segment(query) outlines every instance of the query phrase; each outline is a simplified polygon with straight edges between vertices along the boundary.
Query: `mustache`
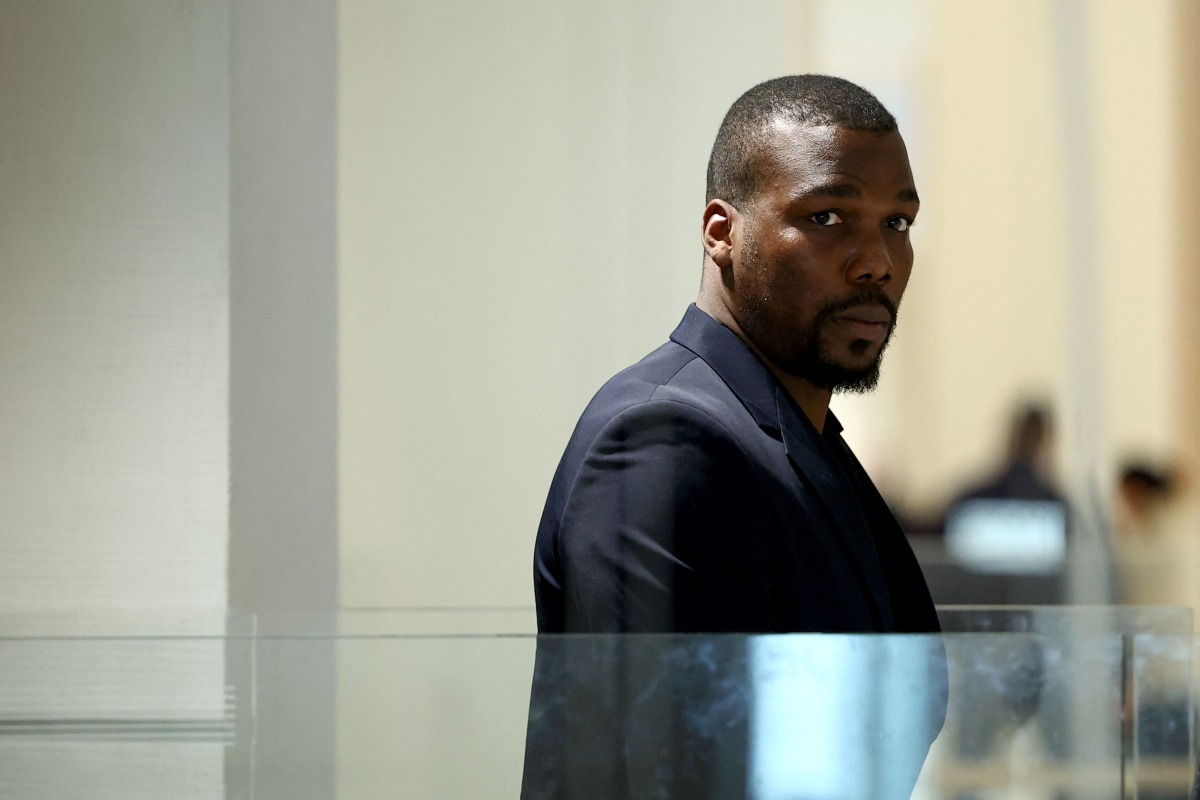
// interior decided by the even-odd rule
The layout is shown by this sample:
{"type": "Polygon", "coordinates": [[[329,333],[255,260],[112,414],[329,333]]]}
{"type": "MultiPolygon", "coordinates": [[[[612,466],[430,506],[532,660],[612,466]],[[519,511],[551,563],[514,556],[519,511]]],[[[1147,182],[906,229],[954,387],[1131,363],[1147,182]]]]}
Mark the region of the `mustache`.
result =
{"type": "Polygon", "coordinates": [[[823,321],[849,310],[865,306],[880,306],[886,309],[891,319],[891,326],[895,327],[898,315],[898,306],[878,288],[865,290],[838,300],[832,301],[821,308],[817,314],[818,318],[823,321]]]}

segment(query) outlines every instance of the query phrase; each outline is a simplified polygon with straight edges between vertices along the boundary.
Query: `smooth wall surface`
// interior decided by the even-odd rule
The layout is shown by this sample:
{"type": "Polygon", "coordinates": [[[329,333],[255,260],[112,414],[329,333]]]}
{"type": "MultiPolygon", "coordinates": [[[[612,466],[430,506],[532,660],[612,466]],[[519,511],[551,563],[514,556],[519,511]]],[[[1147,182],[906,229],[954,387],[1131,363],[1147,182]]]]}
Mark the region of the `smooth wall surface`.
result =
{"type": "Polygon", "coordinates": [[[905,407],[920,429],[905,449],[916,495],[933,497],[948,490],[955,476],[980,471],[990,453],[1002,453],[1005,420],[1014,403],[1027,396],[1048,398],[1059,417],[1057,459],[1061,478],[1095,477],[1102,490],[1119,455],[1129,451],[1170,452],[1179,418],[1173,401],[1179,358],[1172,299],[1182,266],[1173,259],[1180,232],[1172,221],[1173,107],[1180,99],[1170,76],[1178,54],[1171,41],[1171,2],[1132,5],[1044,2],[937,4],[929,74],[931,123],[936,137],[926,195],[925,269],[929,279],[912,298],[911,320],[922,318],[918,347],[925,357],[905,407]]]}
{"type": "Polygon", "coordinates": [[[339,88],[340,472],[341,599],[343,605],[531,605],[530,580],[533,536],[549,479],[578,413],[606,377],[664,341],[698,288],[701,254],[696,216],[704,201],[704,168],[711,137],[727,106],[746,86],[782,71],[783,15],[777,3],[747,3],[733,16],[709,2],[560,4],[530,0],[514,3],[404,3],[350,0],[340,4],[341,35],[339,88]],[[718,64],[713,55],[723,49],[740,55],[718,64]]]}
{"type": "MultiPolygon", "coordinates": [[[[226,604],[228,384],[228,86],[229,4],[220,0],[2,0],[0,15],[0,615],[56,613],[89,628],[89,614],[212,608],[220,614],[226,604]]],[[[49,638],[4,642],[0,659],[0,713],[9,732],[0,747],[0,795],[34,800],[67,797],[222,797],[225,643],[206,641],[192,647],[109,641],[66,641],[49,638]],[[20,731],[56,731],[49,742],[21,738],[20,731]],[[154,742],[179,731],[189,741],[154,742]]]]}
{"type": "Polygon", "coordinates": [[[210,0],[5,0],[0,6],[0,337],[0,592],[0,610],[224,607],[226,597],[228,377],[228,5],[210,0]]]}

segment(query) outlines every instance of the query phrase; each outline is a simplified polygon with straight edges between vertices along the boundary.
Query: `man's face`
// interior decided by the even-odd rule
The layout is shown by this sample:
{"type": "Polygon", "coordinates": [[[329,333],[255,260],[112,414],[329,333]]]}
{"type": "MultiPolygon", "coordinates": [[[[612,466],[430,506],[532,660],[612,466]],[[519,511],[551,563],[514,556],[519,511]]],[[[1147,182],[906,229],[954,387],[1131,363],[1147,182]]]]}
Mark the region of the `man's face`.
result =
{"type": "Polygon", "coordinates": [[[881,357],[895,325],[897,310],[911,272],[913,257],[908,231],[919,206],[904,142],[898,133],[880,134],[836,128],[778,124],[758,154],[756,193],[741,209],[741,227],[733,242],[731,285],[727,285],[732,313],[742,331],[776,368],[826,390],[868,391],[877,383],[881,357]]]}

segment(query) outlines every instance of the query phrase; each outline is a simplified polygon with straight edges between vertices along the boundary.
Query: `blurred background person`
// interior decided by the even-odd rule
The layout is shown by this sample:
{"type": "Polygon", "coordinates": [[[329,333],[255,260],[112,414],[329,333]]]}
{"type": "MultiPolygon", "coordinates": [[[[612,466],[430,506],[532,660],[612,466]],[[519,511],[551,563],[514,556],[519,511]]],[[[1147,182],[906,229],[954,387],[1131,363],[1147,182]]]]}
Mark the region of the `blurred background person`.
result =
{"type": "Polygon", "coordinates": [[[1053,478],[1051,467],[1054,430],[1052,415],[1048,405],[1038,402],[1026,402],[1018,407],[1011,420],[1009,428],[1009,448],[1002,466],[979,483],[958,496],[951,504],[947,519],[954,508],[972,499],[997,499],[1063,501],[1063,497],[1053,478]]]}
{"type": "Polygon", "coordinates": [[[1055,604],[1064,602],[1069,506],[1051,471],[1054,436],[1053,415],[1047,403],[1027,401],[1017,405],[1008,423],[1006,451],[992,470],[959,492],[948,505],[942,518],[928,530],[945,536],[917,538],[914,543],[936,602],[943,604],[1055,604]]]}
{"type": "Polygon", "coordinates": [[[1115,552],[1117,557],[1118,600],[1125,604],[1183,606],[1195,609],[1197,605],[1197,578],[1200,555],[1196,531],[1189,521],[1183,483],[1179,470],[1168,462],[1130,458],[1123,463],[1118,472],[1112,519],[1115,552]]]}
{"type": "Polygon", "coordinates": [[[1114,521],[1118,534],[1133,540],[1153,539],[1162,533],[1178,486],[1178,480],[1174,470],[1168,465],[1159,466],[1149,461],[1139,460],[1129,460],[1124,463],[1119,471],[1114,521]]]}

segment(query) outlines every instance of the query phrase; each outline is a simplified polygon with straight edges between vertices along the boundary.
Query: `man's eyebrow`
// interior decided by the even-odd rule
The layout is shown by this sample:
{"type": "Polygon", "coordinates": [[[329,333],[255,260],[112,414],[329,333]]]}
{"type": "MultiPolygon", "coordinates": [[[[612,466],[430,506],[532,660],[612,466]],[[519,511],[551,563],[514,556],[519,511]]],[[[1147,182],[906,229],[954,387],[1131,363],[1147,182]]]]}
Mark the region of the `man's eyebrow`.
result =
{"type": "MultiPolygon", "coordinates": [[[[844,183],[828,183],[805,188],[796,194],[794,199],[803,200],[816,198],[855,199],[862,197],[862,192],[856,185],[844,183]]],[[[897,200],[901,202],[916,203],[921,202],[915,188],[908,187],[899,191],[896,196],[897,200]]]]}
{"type": "Polygon", "coordinates": [[[795,195],[796,199],[808,199],[825,197],[839,199],[854,199],[862,196],[861,190],[852,184],[840,183],[828,183],[804,188],[795,195]]]}

